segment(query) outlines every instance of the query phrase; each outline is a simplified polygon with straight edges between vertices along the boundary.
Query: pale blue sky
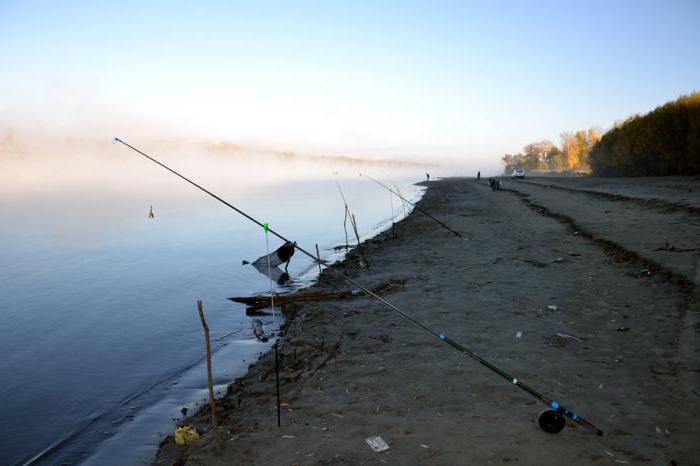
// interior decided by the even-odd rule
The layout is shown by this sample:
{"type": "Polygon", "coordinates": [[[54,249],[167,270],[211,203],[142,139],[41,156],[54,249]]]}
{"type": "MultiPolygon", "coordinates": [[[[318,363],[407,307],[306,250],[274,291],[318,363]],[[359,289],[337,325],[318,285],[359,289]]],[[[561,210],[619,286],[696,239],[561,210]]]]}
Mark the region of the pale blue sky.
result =
{"type": "Polygon", "coordinates": [[[545,138],[557,141],[560,132],[596,125],[604,128],[633,113],[646,111],[700,87],[700,1],[478,2],[139,2],[0,1],[0,50],[4,65],[0,78],[0,128],[21,126],[72,135],[122,136],[193,137],[230,140],[266,147],[402,157],[458,157],[475,161],[497,160],[503,152],[518,151],[526,143],[545,138]]]}

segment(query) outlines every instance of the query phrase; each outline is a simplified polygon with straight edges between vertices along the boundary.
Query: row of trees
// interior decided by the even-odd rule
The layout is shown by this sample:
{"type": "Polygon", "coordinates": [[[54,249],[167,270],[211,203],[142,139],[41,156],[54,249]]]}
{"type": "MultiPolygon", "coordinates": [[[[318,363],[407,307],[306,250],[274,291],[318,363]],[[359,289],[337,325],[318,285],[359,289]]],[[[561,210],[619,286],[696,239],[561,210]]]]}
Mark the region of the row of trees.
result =
{"type": "Polygon", "coordinates": [[[547,140],[525,145],[523,153],[503,155],[502,160],[506,174],[516,169],[579,172],[591,172],[597,176],[639,176],[700,175],[700,92],[694,92],[666,104],[643,116],[635,115],[617,124],[602,136],[598,128],[562,133],[560,147],[547,140]]]}
{"type": "Polygon", "coordinates": [[[546,171],[590,171],[589,156],[594,145],[601,140],[601,131],[595,128],[573,132],[566,132],[561,134],[561,148],[548,140],[532,143],[525,146],[522,153],[516,154],[507,154],[502,157],[505,173],[509,173],[516,169],[523,169],[527,171],[541,170],[546,171]]]}
{"type": "Polygon", "coordinates": [[[595,176],[653,176],[676,175],[700,175],[700,92],[694,92],[666,104],[643,116],[635,115],[616,125],[602,137],[590,153],[590,163],[595,176]]]}

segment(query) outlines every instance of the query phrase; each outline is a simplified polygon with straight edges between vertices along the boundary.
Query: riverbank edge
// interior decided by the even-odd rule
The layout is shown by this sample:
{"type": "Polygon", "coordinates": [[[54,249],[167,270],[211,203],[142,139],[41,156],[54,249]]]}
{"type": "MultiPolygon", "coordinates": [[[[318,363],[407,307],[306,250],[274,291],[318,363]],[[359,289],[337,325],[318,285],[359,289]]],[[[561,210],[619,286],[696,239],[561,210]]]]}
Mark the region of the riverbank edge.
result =
{"type": "MultiPolygon", "coordinates": [[[[364,239],[359,245],[351,246],[344,258],[323,269],[314,282],[309,285],[295,290],[294,292],[331,291],[348,284],[331,270],[342,269],[344,274],[360,272],[365,267],[362,246],[368,243],[381,244],[384,240],[394,238],[397,230],[401,230],[400,225],[419,213],[415,206],[408,215],[372,236],[364,239]]],[[[235,426],[220,422],[229,414],[232,414],[245,397],[243,386],[246,381],[265,379],[274,369],[274,344],[267,351],[261,354],[257,361],[249,365],[245,373],[228,384],[226,394],[216,399],[217,415],[219,422],[219,431],[233,431],[235,426]]],[[[211,409],[209,403],[205,403],[198,407],[195,413],[177,422],[177,426],[190,425],[194,426],[200,434],[200,440],[192,447],[213,447],[213,436],[211,424],[211,409]]],[[[162,439],[151,464],[155,465],[173,465],[183,463],[190,447],[174,444],[174,433],[162,439]]],[[[301,329],[297,322],[297,318],[307,306],[313,305],[313,302],[297,302],[281,306],[285,319],[278,332],[278,340],[289,340],[295,337],[301,337],[301,329]]],[[[427,188],[413,205],[420,207],[424,201],[432,184],[440,180],[431,182],[421,181],[413,184],[427,188]]]]}

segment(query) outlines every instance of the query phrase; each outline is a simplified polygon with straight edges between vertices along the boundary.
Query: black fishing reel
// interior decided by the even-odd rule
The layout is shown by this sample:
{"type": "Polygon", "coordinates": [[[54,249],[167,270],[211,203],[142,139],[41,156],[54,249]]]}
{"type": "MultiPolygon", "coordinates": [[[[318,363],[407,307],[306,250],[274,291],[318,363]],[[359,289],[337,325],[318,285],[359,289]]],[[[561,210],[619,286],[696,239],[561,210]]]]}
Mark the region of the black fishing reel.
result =
{"type": "Polygon", "coordinates": [[[544,410],[539,416],[538,419],[539,426],[546,432],[549,433],[554,434],[558,433],[562,431],[566,424],[565,416],[555,410],[544,410]]]}

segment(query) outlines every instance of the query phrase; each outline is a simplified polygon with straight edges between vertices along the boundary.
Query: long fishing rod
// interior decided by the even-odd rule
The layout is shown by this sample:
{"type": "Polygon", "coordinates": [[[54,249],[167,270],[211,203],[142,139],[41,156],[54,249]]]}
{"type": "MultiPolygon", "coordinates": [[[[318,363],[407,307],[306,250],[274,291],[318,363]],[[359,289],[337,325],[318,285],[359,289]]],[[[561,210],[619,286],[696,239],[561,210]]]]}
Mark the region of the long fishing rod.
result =
{"type": "Polygon", "coordinates": [[[381,186],[401,199],[411,205],[417,210],[431,219],[436,222],[443,227],[460,238],[464,238],[461,234],[433,216],[424,210],[414,203],[406,199],[401,195],[390,188],[383,183],[366,174],[360,173],[360,176],[363,176],[367,178],[381,186]]]}
{"type": "MultiPolygon", "coordinates": [[[[564,416],[602,436],[603,432],[591,423],[530,386],[522,382],[508,372],[494,365],[466,347],[448,337],[403,311],[393,304],[336,269],[337,268],[328,268],[339,277],[389,308],[395,312],[402,318],[461,352],[466,354],[479,363],[525,391],[551,408],[540,415],[539,424],[546,431],[552,433],[560,432],[565,424],[564,416]]],[[[206,193],[285,242],[291,241],[238,208],[234,206],[208,190],[119,138],[115,137],[114,141],[122,144],[162,167],[206,193]]],[[[310,258],[315,262],[327,266],[327,261],[320,259],[295,243],[295,248],[310,258]]]]}

